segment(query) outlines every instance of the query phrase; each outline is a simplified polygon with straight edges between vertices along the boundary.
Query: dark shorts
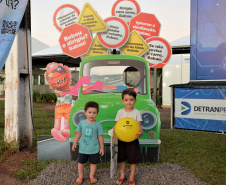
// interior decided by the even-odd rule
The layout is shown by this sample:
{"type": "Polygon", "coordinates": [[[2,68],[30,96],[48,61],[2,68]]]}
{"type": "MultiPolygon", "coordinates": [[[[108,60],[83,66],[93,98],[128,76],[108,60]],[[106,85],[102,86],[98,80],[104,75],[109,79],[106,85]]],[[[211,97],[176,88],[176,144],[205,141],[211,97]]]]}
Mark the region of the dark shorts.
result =
{"type": "Polygon", "coordinates": [[[127,160],[129,164],[135,164],[140,162],[140,151],[139,142],[137,138],[136,140],[135,140],[131,142],[125,142],[118,140],[118,163],[123,162],[127,160]]]}
{"type": "Polygon", "coordinates": [[[79,153],[78,158],[78,162],[82,164],[84,164],[89,160],[90,163],[93,164],[97,164],[101,162],[100,154],[99,153],[93,154],[85,154],[79,153]]]}

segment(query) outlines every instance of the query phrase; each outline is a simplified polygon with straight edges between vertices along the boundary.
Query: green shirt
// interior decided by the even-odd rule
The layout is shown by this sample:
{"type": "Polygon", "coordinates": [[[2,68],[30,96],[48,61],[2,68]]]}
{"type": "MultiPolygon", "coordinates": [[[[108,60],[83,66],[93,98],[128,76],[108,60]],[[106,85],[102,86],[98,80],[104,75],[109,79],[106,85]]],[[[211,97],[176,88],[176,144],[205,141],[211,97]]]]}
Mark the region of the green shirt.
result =
{"type": "Polygon", "coordinates": [[[99,153],[100,149],[100,145],[99,143],[98,136],[105,134],[103,133],[103,129],[102,126],[99,122],[91,123],[87,123],[86,120],[82,120],[79,124],[77,130],[77,131],[82,133],[79,143],[79,153],[88,154],[92,154],[99,153]]]}

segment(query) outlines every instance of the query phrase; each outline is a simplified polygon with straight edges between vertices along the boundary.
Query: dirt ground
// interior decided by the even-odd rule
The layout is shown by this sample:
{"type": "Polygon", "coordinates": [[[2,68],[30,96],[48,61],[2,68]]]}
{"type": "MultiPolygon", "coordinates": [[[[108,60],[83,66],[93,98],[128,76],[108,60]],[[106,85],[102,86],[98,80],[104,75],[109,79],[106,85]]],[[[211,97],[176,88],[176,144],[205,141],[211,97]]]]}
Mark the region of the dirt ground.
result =
{"type": "Polygon", "coordinates": [[[33,158],[37,158],[37,151],[35,150],[31,151],[27,151],[19,152],[12,154],[10,154],[10,151],[6,151],[7,155],[7,159],[1,163],[0,164],[0,184],[3,185],[11,185],[15,184],[18,185],[22,184],[26,184],[19,180],[18,180],[14,177],[13,176],[13,171],[16,170],[21,169],[25,167],[22,163],[21,160],[28,160],[33,158]]]}
{"type": "MultiPolygon", "coordinates": [[[[0,163],[0,184],[3,185],[11,185],[15,184],[18,185],[25,184],[25,185],[28,184],[23,182],[19,180],[18,180],[14,177],[13,176],[13,171],[19,169],[26,167],[22,164],[21,160],[28,160],[33,158],[37,158],[37,151],[35,150],[31,150],[33,151],[24,151],[11,154],[11,152],[9,151],[5,151],[7,156],[7,159],[0,163]]],[[[170,120],[170,109],[168,108],[159,108],[160,115],[160,119],[169,120],[170,120]]],[[[46,103],[45,106],[41,107],[35,107],[34,110],[45,110],[49,112],[54,112],[55,107],[55,103],[46,103]]],[[[168,123],[162,123],[161,128],[164,129],[169,129],[170,127],[170,122],[168,123]]]]}

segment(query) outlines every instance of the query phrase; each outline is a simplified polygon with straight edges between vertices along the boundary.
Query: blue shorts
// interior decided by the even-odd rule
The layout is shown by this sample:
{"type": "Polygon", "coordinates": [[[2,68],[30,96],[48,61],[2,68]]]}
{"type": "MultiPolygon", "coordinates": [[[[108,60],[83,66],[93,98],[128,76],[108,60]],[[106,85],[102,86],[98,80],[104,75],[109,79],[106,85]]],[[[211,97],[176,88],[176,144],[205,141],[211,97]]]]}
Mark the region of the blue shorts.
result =
{"type": "Polygon", "coordinates": [[[93,164],[97,164],[101,162],[101,158],[99,153],[93,154],[85,154],[79,153],[78,158],[78,162],[82,164],[84,164],[89,160],[90,163],[93,164]]]}

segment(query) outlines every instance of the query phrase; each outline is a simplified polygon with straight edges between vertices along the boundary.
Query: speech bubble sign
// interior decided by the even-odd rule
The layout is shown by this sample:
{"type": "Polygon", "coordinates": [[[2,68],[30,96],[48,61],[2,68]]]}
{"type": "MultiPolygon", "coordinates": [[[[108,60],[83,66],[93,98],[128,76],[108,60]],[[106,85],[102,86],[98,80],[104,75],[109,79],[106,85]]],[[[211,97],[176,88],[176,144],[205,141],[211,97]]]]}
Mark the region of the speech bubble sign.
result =
{"type": "Polygon", "coordinates": [[[134,0],[119,0],[117,1],[116,1],[112,8],[112,16],[114,16],[118,17],[122,19],[129,24],[132,18],[135,17],[139,12],[140,14],[140,8],[138,3],[134,0]]]}
{"type": "Polygon", "coordinates": [[[161,68],[165,66],[165,65],[169,60],[171,56],[172,52],[171,46],[169,44],[166,40],[160,37],[156,36],[157,37],[151,37],[146,40],[146,44],[147,42],[150,48],[149,49],[143,56],[149,63],[149,66],[155,68],[161,68]]]}
{"type": "Polygon", "coordinates": [[[122,18],[114,17],[110,17],[104,20],[108,27],[108,29],[106,32],[98,33],[97,36],[100,43],[105,47],[113,49],[118,48],[122,46],[127,42],[129,35],[129,28],[126,22],[121,19],[122,18]]]}
{"type": "Polygon", "coordinates": [[[61,32],[63,28],[64,28],[73,24],[77,22],[80,12],[78,8],[74,6],[69,4],[67,4],[60,6],[55,12],[53,17],[53,21],[56,28],[61,32]]]}

